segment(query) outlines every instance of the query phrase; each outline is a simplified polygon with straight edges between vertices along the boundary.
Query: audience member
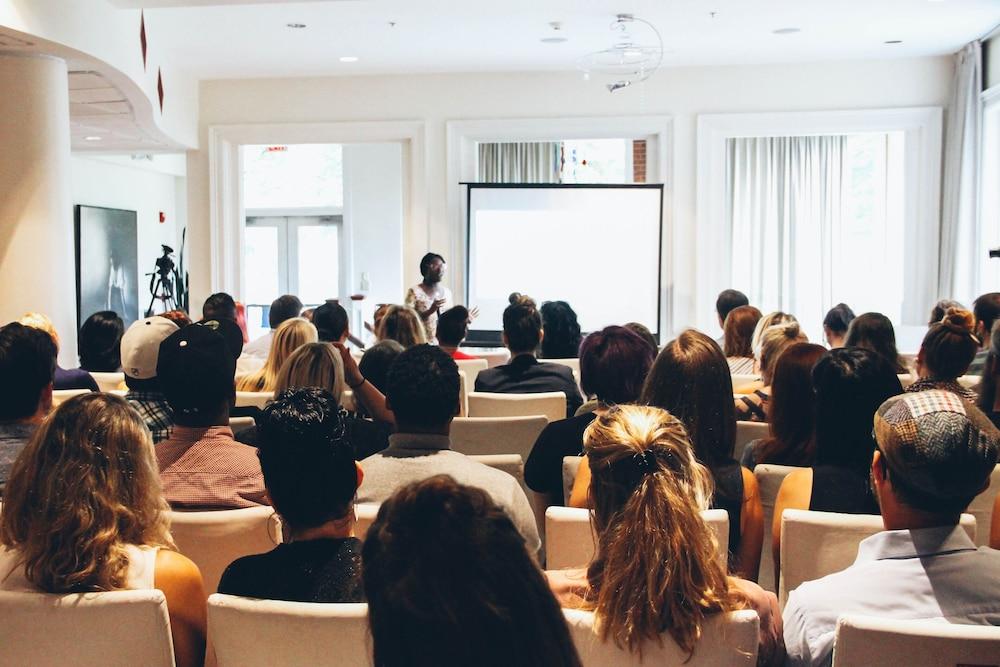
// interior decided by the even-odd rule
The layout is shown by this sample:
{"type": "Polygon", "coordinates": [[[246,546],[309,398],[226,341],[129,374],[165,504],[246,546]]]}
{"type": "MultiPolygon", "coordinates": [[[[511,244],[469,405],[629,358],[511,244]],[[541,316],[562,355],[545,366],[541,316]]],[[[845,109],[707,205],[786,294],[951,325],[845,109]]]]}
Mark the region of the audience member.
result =
{"type": "Polygon", "coordinates": [[[181,667],[202,666],[205,655],[206,627],[205,593],[199,569],[187,558],[174,550],[149,435],[138,414],[121,398],[110,394],[90,393],[65,401],[38,430],[16,461],[5,493],[0,525],[0,590],[39,591],[58,594],[131,589],[161,589],[166,599],[175,663],[181,667]]]}
{"type": "MultiPolygon", "coordinates": [[[[308,343],[295,350],[284,363],[276,376],[275,395],[290,389],[311,388],[326,390],[340,406],[346,384],[343,357],[338,349],[327,343],[308,343]]],[[[330,423],[346,429],[346,438],[354,448],[354,459],[359,460],[385,449],[388,445],[388,438],[392,431],[392,421],[370,421],[354,413],[341,408],[340,419],[330,423]]],[[[376,405],[376,413],[382,415],[387,413],[384,396],[368,383],[365,387],[364,396],[356,395],[355,402],[361,405],[366,395],[369,401],[376,405]]],[[[258,447],[260,441],[259,428],[249,428],[236,433],[236,440],[258,447]]],[[[348,355],[351,364],[354,359],[348,355]]]]}
{"type": "Polygon", "coordinates": [[[330,300],[313,310],[312,322],[317,329],[320,341],[344,343],[349,337],[349,319],[346,309],[337,302],[330,300]]]}
{"type": "Polygon", "coordinates": [[[440,314],[437,324],[437,338],[439,347],[450,354],[455,360],[472,360],[478,358],[463,352],[459,349],[462,342],[468,334],[468,327],[470,320],[470,312],[465,306],[455,306],[440,314]]]}
{"type": "Polygon", "coordinates": [[[965,400],[975,404],[977,399],[976,392],[959,384],[958,378],[966,373],[980,346],[980,342],[973,334],[975,323],[974,315],[969,311],[957,308],[949,308],[941,320],[931,325],[923,340],[916,361],[916,372],[919,379],[906,388],[906,392],[917,392],[932,389],[941,389],[955,393],[965,400]]]}
{"type": "Polygon", "coordinates": [[[659,351],[659,343],[657,339],[652,333],[649,328],[642,324],[637,322],[630,322],[622,325],[627,329],[638,335],[650,345],[653,351],[654,357],[659,351]]]}
{"type": "Polygon", "coordinates": [[[151,433],[154,444],[170,437],[174,424],[173,412],[164,395],[157,373],[157,364],[161,342],[180,329],[174,322],[160,316],[153,316],[133,323],[121,338],[121,351],[122,365],[128,390],[124,398],[140,415],[151,433]]]}
{"type": "Polygon", "coordinates": [[[855,317],[853,310],[847,304],[839,303],[828,311],[823,321],[824,337],[830,349],[834,349],[845,346],[845,340],[849,326],[855,317]]]}
{"type": "Polygon", "coordinates": [[[262,360],[267,358],[271,348],[271,342],[277,328],[287,320],[299,317],[302,310],[302,304],[298,297],[290,294],[286,294],[277,298],[272,302],[268,311],[268,317],[269,331],[244,347],[242,355],[262,360]]]}
{"type": "Polygon", "coordinates": [[[942,321],[949,309],[954,308],[961,310],[967,310],[960,302],[948,299],[942,299],[937,302],[931,311],[930,318],[928,322],[928,326],[931,326],[942,321]]]}
{"type": "Polygon", "coordinates": [[[782,352],[774,368],[768,410],[770,429],[769,437],[747,443],[741,455],[741,464],[752,470],[759,463],[793,466],[810,466],[815,460],[815,439],[816,403],[811,379],[814,366],[827,351],[822,346],[803,342],[791,344],[782,352]]]}
{"type": "Polygon", "coordinates": [[[727,316],[723,328],[723,349],[731,374],[752,374],[756,372],[752,343],[753,334],[756,326],[763,314],[755,307],[747,305],[732,309],[727,316]]]}
{"type": "Polygon", "coordinates": [[[51,409],[53,380],[56,364],[56,347],[51,337],[40,330],[17,323],[10,323],[0,328],[0,495],[2,495],[14,461],[51,409]]]}
{"type": "MultiPolygon", "coordinates": [[[[78,390],[82,389],[96,392],[100,390],[96,382],[89,372],[78,368],[74,369],[63,369],[57,362],[53,382],[53,390],[78,390]]],[[[21,317],[18,323],[42,331],[49,335],[56,348],[57,356],[59,351],[60,341],[58,334],[49,318],[43,314],[35,312],[30,312],[21,317]]]]}
{"type": "Polygon", "coordinates": [[[394,340],[388,339],[377,343],[365,351],[358,365],[361,373],[374,387],[384,394],[386,390],[386,380],[390,367],[400,353],[404,351],[403,346],[394,340]]]}
{"type": "Polygon", "coordinates": [[[791,345],[807,341],[805,334],[801,331],[797,322],[789,323],[773,326],[762,332],[758,369],[760,373],[762,386],[751,393],[742,395],[735,399],[735,405],[737,420],[742,421],[768,422],[768,407],[775,366],[783,352],[791,345]]]}
{"type": "Polygon", "coordinates": [[[234,380],[236,356],[217,326],[217,321],[193,325],[175,332],[161,343],[157,364],[157,374],[164,394],[174,414],[175,426],[170,437],[155,447],[165,497],[175,509],[192,510],[231,509],[269,504],[255,450],[236,441],[229,426],[229,411],[235,399],[234,380]]]}
{"type": "Polygon", "coordinates": [[[542,322],[542,328],[545,333],[541,341],[541,357],[550,359],[571,358],[577,358],[582,340],[581,329],[575,312],[566,301],[550,301],[542,304],[540,311],[542,322]]]}
{"type": "Polygon", "coordinates": [[[293,352],[304,344],[318,342],[317,328],[313,324],[301,318],[292,318],[279,325],[271,342],[271,348],[263,367],[259,371],[249,374],[238,381],[236,387],[237,391],[258,392],[272,392],[275,388],[276,379],[279,369],[293,352]]]}
{"type": "Polygon", "coordinates": [[[428,342],[425,328],[418,315],[416,310],[408,306],[391,305],[380,320],[376,333],[379,340],[394,340],[401,344],[405,349],[428,342]]]}
{"type": "Polygon", "coordinates": [[[443,665],[474,665],[484,667],[577,667],[581,666],[563,616],[528,548],[507,514],[484,490],[460,484],[445,474],[406,485],[383,503],[363,545],[363,575],[375,664],[381,667],[437,667],[443,665]]]}
{"type": "Polygon", "coordinates": [[[989,341],[989,356],[984,369],[982,380],[978,389],[978,396],[977,405],[981,411],[985,413],[998,428],[1000,428],[1000,392],[998,388],[1000,384],[1000,320],[994,324],[989,341]]]}
{"type": "Polygon", "coordinates": [[[510,475],[477,462],[451,449],[449,435],[451,422],[459,410],[459,376],[456,364],[445,352],[434,346],[424,344],[410,348],[399,355],[388,373],[386,397],[388,406],[394,413],[398,431],[389,438],[389,449],[364,459],[361,464],[366,476],[358,492],[358,502],[378,503],[384,501],[402,485],[438,474],[449,474],[461,483],[482,488],[509,514],[523,536],[531,553],[538,552],[540,542],[531,506],[518,482],[510,475]]]}
{"type": "Polygon", "coordinates": [[[1000,434],[982,413],[949,391],[931,390],[917,394],[908,394],[888,400],[876,412],[874,422],[878,448],[870,464],[871,483],[878,498],[885,530],[861,541],[854,564],[840,572],[801,585],[790,593],[784,613],[789,666],[830,665],[838,617],[847,613],[900,620],[943,619],[951,623],[999,626],[1000,622],[1000,551],[975,545],[958,521],[972,499],[987,487],[1000,450],[1000,434]]]}
{"type": "Polygon", "coordinates": [[[80,368],[85,371],[114,373],[121,371],[120,343],[124,330],[124,321],[113,311],[98,311],[89,316],[80,328],[78,344],[79,350],[80,368]]]}
{"type": "Polygon", "coordinates": [[[435,341],[438,315],[452,306],[453,300],[451,290],[442,284],[446,268],[445,260],[441,255],[431,252],[424,255],[419,266],[423,281],[408,289],[403,303],[412,309],[422,324],[424,335],[422,340],[410,344],[393,336],[379,336],[380,339],[389,338],[397,339],[406,347],[429,341],[435,341]]]}
{"type": "Polygon", "coordinates": [[[734,289],[725,289],[717,297],[715,306],[718,319],[719,327],[724,328],[726,319],[731,311],[739,307],[749,305],[749,298],[743,293],[734,289]]]}
{"type": "MultiPolygon", "coordinates": [[[[755,361],[755,371],[759,373],[760,367],[761,345],[763,332],[770,327],[791,323],[799,323],[793,315],[779,311],[775,311],[761,317],[755,326],[751,341],[751,348],[755,361]]],[[[750,383],[742,383],[734,388],[734,394],[751,394],[765,386],[761,379],[750,383]]]]}
{"type": "Polygon", "coordinates": [[[879,514],[879,509],[869,483],[869,466],[876,446],[872,436],[873,415],[886,399],[903,392],[899,380],[887,359],[879,354],[863,348],[846,347],[832,350],[816,363],[812,377],[816,398],[816,457],[814,467],[793,471],[783,481],[775,500],[773,539],[775,570],[779,561],[781,515],[785,508],[856,514],[879,514]]]}
{"type": "Polygon", "coordinates": [[[503,344],[510,350],[511,356],[509,363],[480,372],[476,377],[475,392],[513,393],[533,393],[563,391],[567,399],[567,417],[572,417],[583,401],[571,369],[564,365],[552,363],[539,363],[535,356],[535,351],[543,339],[542,321],[534,301],[517,293],[510,295],[510,303],[504,311],[502,336],[503,344]]]}
{"type": "Polygon", "coordinates": [[[876,352],[889,361],[897,374],[907,374],[911,372],[897,351],[894,330],[892,323],[886,316],[880,313],[865,313],[852,320],[845,341],[845,346],[863,348],[876,352]]]}
{"type": "Polygon", "coordinates": [[[611,326],[587,336],[580,347],[580,369],[581,381],[585,395],[596,398],[596,405],[593,411],[548,424],[538,437],[525,464],[525,480],[528,486],[535,491],[546,495],[550,504],[563,504],[562,459],[566,456],[578,456],[582,453],[584,432],[597,416],[606,412],[609,407],[616,404],[634,403],[638,398],[655,356],[654,352],[640,336],[623,327],[611,326]]]}
{"type": "Polygon", "coordinates": [[[638,654],[644,641],[659,641],[661,633],[668,632],[681,649],[692,655],[710,615],[750,606],[760,615],[760,664],[781,664],[781,619],[775,597],[752,582],[728,577],[717,556],[718,543],[700,515],[712,494],[712,477],[706,468],[695,460],[692,444],[682,423],[663,409],[617,405],[598,417],[585,431],[584,442],[590,471],[589,494],[594,504],[593,522],[596,532],[596,553],[586,569],[547,573],[554,591],[571,607],[581,605],[596,612],[599,637],[638,654]]]}
{"type": "Polygon", "coordinates": [[[268,553],[243,557],[230,564],[220,579],[219,592],[233,595],[303,602],[361,602],[363,597],[360,575],[361,542],[354,536],[355,522],[353,500],[362,477],[338,401],[327,390],[313,387],[284,390],[263,410],[258,439],[260,464],[269,498],[282,520],[285,541],[268,553]]]}
{"type": "Polygon", "coordinates": [[[232,296],[224,292],[221,292],[210,295],[203,304],[202,314],[203,320],[227,320],[235,322],[237,317],[237,310],[236,303],[232,296]]]}
{"type": "Polygon", "coordinates": [[[1000,319],[1000,291],[981,295],[973,302],[973,311],[976,322],[975,334],[982,344],[982,348],[977,354],[969,368],[966,374],[975,375],[982,375],[989,352],[989,342],[994,323],[1000,319]]]}

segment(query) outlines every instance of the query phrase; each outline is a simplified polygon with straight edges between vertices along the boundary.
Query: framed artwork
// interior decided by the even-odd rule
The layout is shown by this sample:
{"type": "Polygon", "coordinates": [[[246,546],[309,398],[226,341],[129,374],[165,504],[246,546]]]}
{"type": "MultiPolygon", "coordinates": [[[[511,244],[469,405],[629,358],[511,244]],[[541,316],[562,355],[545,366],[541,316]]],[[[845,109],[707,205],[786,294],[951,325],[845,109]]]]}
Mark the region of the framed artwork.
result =
{"type": "Polygon", "coordinates": [[[138,319],[139,307],[137,239],[137,211],[77,205],[75,209],[77,282],[78,327],[94,312],[108,310],[116,312],[123,320],[126,328],[138,319]]]}

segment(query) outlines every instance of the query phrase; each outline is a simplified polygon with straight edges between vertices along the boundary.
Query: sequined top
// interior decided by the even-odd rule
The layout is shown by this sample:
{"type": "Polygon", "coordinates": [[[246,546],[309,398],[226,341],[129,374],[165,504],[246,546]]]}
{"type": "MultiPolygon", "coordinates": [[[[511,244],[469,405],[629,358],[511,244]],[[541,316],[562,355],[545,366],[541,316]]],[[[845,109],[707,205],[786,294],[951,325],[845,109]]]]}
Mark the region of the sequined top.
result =
{"type": "Polygon", "coordinates": [[[221,577],[218,593],[266,599],[306,602],[331,603],[364,602],[361,578],[361,541],[355,538],[340,539],[318,539],[282,544],[267,553],[239,558],[228,566],[221,577]]]}

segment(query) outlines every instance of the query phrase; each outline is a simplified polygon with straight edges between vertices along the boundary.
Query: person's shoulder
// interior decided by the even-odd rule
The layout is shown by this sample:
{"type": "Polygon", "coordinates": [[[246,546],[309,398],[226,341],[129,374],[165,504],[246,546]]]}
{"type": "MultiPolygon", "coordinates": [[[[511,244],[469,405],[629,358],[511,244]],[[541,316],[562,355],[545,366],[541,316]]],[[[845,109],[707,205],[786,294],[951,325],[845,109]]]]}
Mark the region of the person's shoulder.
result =
{"type": "Polygon", "coordinates": [[[217,592],[234,595],[246,595],[253,596],[254,587],[267,577],[268,573],[273,570],[274,550],[266,553],[243,556],[235,560],[228,565],[221,576],[217,592]]]}
{"type": "Polygon", "coordinates": [[[200,570],[192,560],[179,552],[164,548],[157,549],[155,564],[155,579],[157,588],[186,589],[201,589],[203,582],[200,570]]]}

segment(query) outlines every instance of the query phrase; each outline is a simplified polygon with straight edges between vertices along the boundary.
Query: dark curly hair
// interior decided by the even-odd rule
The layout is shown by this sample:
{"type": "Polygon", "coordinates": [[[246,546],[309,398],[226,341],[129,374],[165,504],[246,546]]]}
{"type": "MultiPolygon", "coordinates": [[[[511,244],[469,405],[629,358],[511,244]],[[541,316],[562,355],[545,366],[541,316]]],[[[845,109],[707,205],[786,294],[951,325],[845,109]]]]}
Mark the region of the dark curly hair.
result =
{"type": "Polygon", "coordinates": [[[541,346],[542,358],[578,358],[582,336],[576,313],[566,301],[550,301],[544,303],[541,307],[542,326],[544,330],[544,335],[541,346]]]}
{"type": "Polygon", "coordinates": [[[386,399],[402,431],[407,427],[437,428],[448,424],[458,412],[460,380],[457,366],[452,357],[438,347],[424,343],[411,347],[400,354],[391,365],[386,381],[386,399]]]}

